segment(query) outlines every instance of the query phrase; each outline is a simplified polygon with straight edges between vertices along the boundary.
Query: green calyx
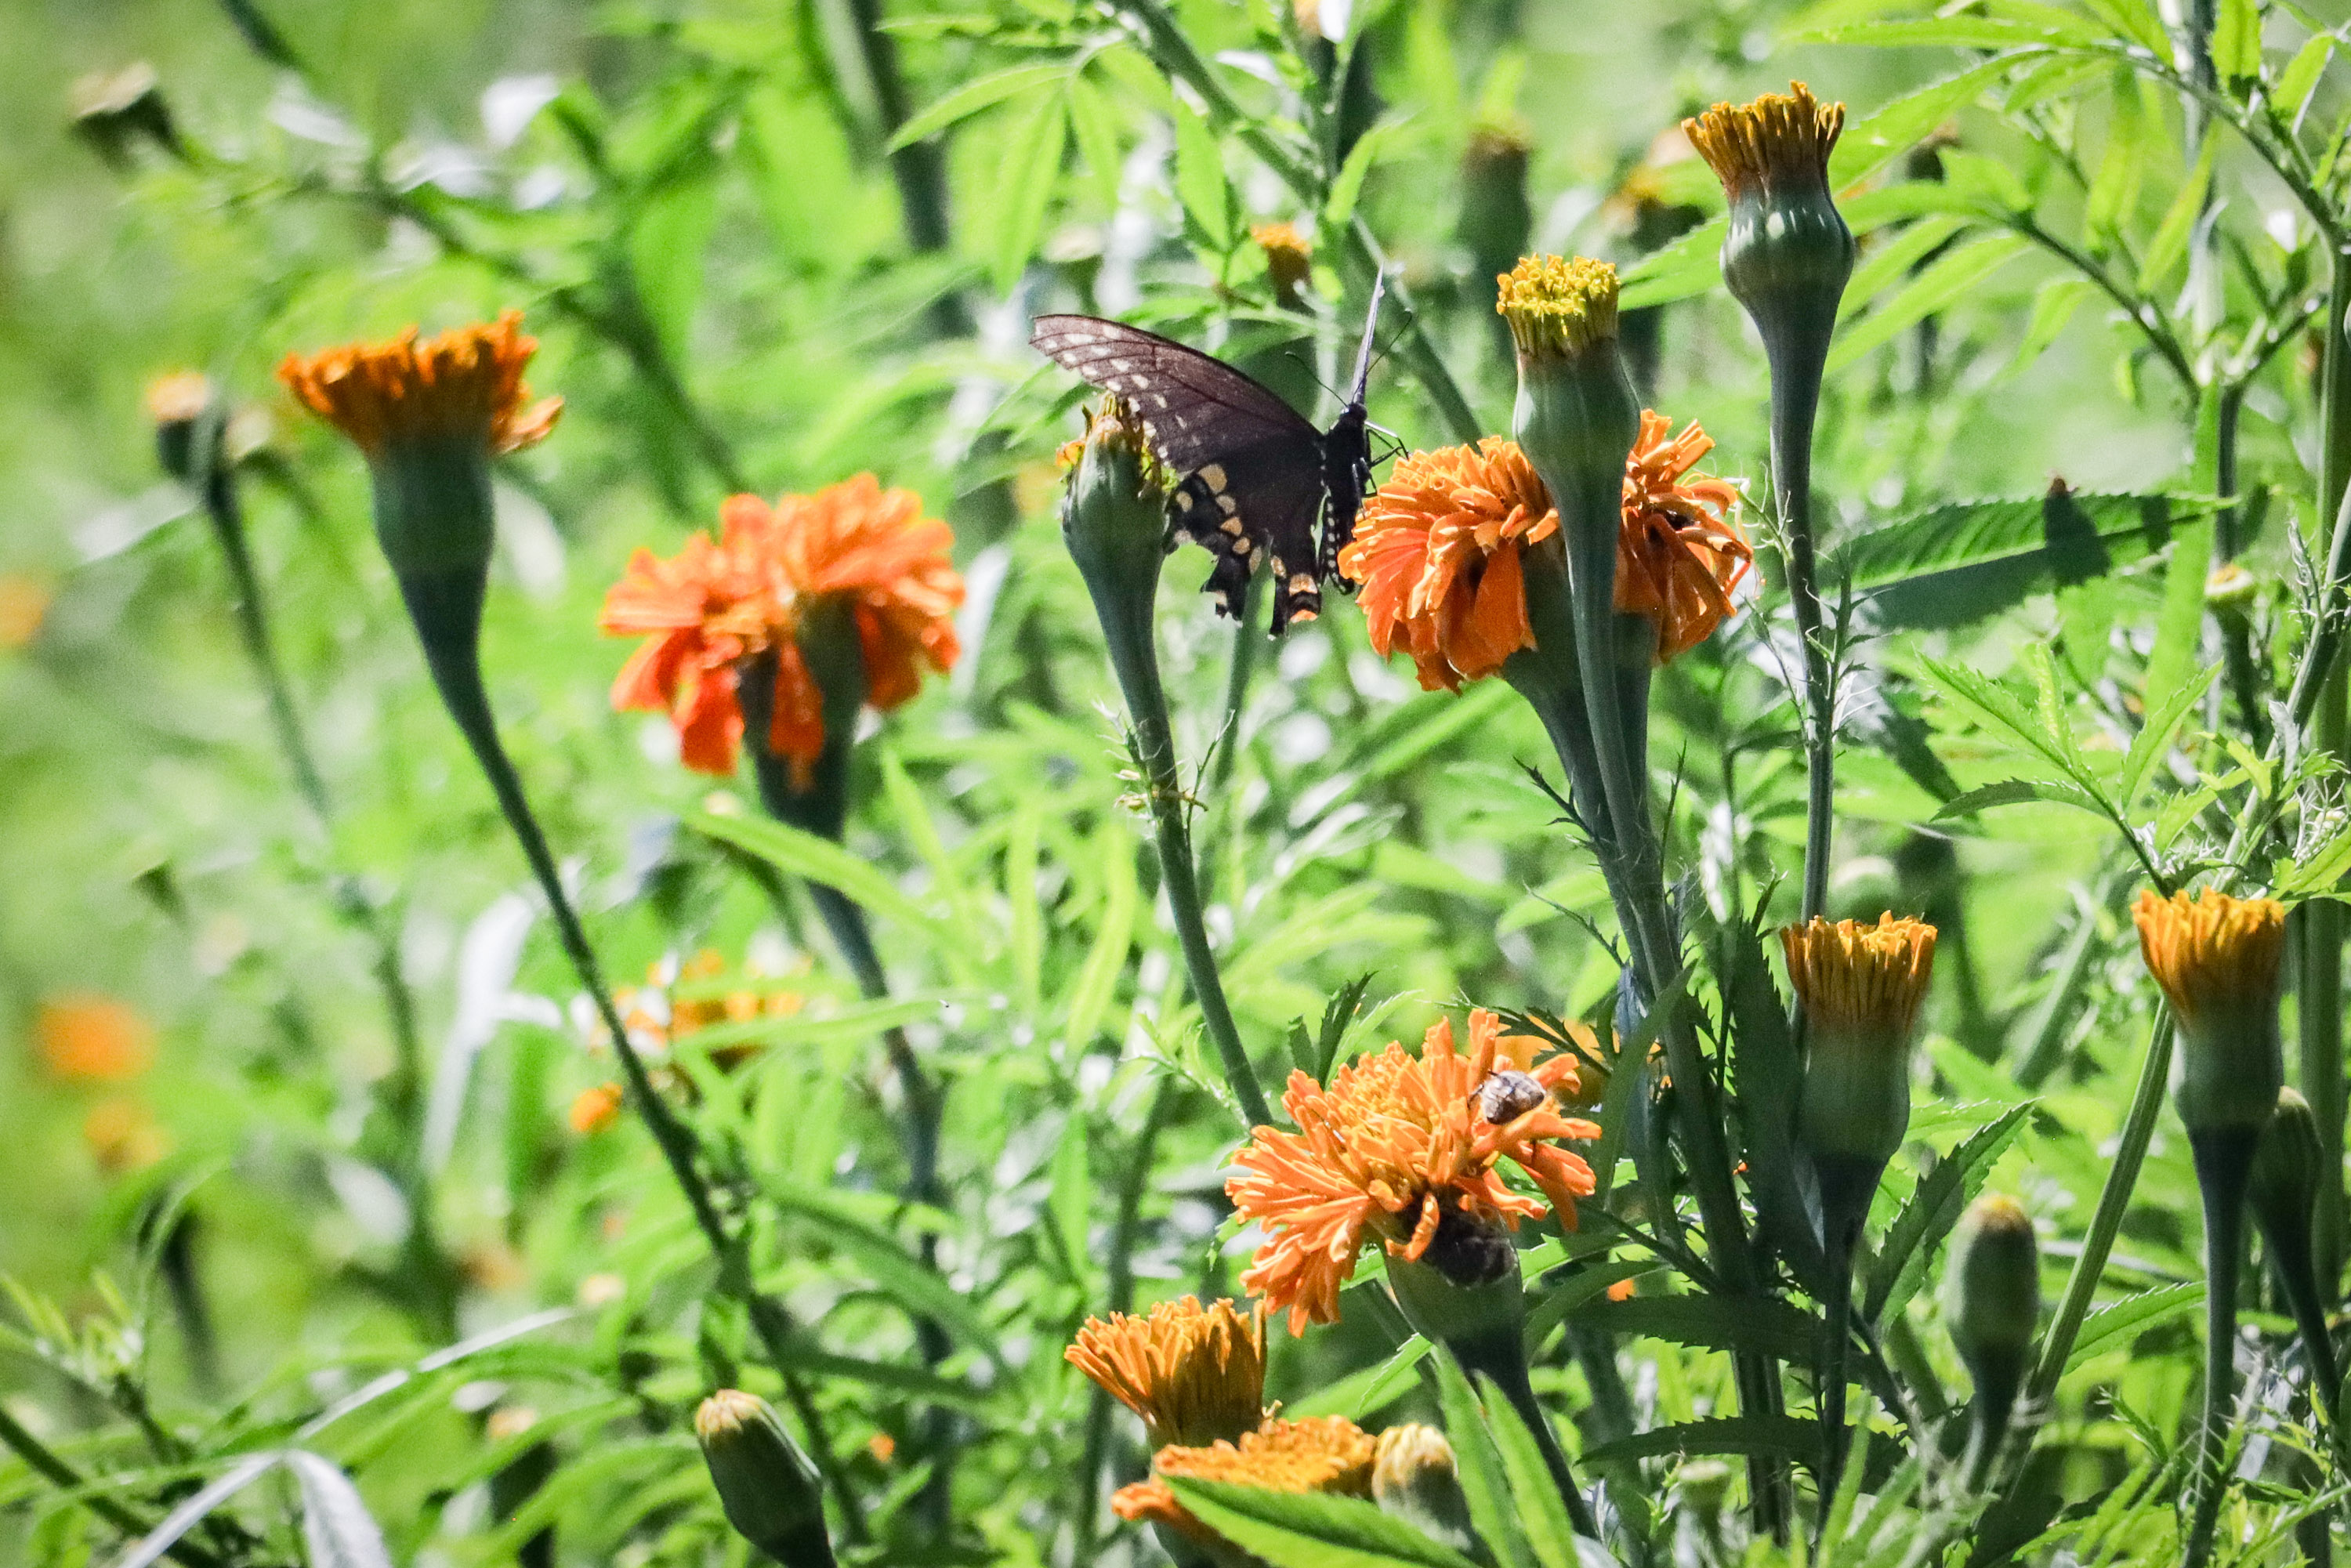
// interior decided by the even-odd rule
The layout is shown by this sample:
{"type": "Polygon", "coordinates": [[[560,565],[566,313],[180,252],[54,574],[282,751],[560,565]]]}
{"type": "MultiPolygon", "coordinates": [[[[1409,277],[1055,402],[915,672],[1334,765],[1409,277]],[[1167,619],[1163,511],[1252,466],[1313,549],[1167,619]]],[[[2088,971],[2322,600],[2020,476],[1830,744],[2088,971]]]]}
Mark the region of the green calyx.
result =
{"type": "Polygon", "coordinates": [[[1882,1040],[1848,1039],[1835,1030],[1815,1027],[1808,1040],[1799,1095],[1799,1141],[1817,1160],[1830,1157],[1874,1161],[1881,1167],[1899,1150],[1907,1127],[1911,1109],[1910,1059],[1907,1043],[1889,1051],[1882,1040]]]}
{"type": "Polygon", "coordinates": [[[1855,267],[1855,241],[1823,180],[1792,188],[1757,185],[1742,190],[1731,204],[1721,260],[1726,285],[1750,315],[1775,358],[1785,348],[1801,346],[1824,359],[1844,288],[1855,267]]]}
{"type": "Polygon", "coordinates": [[[810,601],[800,612],[794,637],[799,653],[822,695],[823,747],[805,779],[796,778],[789,759],[774,752],[768,743],[777,685],[777,655],[771,651],[745,661],[735,671],[738,701],[762,802],[773,816],[791,825],[838,841],[844,830],[851,796],[849,772],[867,689],[866,671],[852,602],[844,597],[810,601]]]}
{"type": "Polygon", "coordinates": [[[2283,1077],[2283,1046],[2276,1004],[2273,998],[2264,1005],[2247,1008],[2207,1008],[2195,1019],[2179,1019],[2179,1049],[2175,1052],[2171,1090],[2182,1120],[2191,1133],[2228,1130],[2259,1131],[2275,1113],[2283,1077]]]}
{"type": "Polygon", "coordinates": [[[374,519],[378,540],[395,573],[402,578],[442,575],[487,568],[496,533],[488,459],[478,435],[458,436],[405,439],[371,457],[374,519]]]}
{"type": "Polygon", "coordinates": [[[788,1568],[832,1568],[834,1558],[825,1529],[819,1479],[814,1468],[766,1401],[738,1390],[722,1390],[703,1402],[695,1416],[695,1433],[729,1523],[747,1541],[788,1568]]]}
{"type": "MultiPolygon", "coordinates": [[[[1463,1257],[1479,1260],[1468,1267],[1449,1257],[1444,1268],[1430,1259],[1438,1249],[1434,1245],[1419,1262],[1391,1255],[1385,1270],[1390,1291],[1408,1323],[1430,1342],[1449,1346],[1467,1368],[1494,1375],[1524,1375],[1522,1336],[1525,1320],[1524,1292],[1514,1253],[1504,1260],[1508,1266],[1498,1270],[1487,1248],[1458,1248],[1463,1257]]],[[[1506,1234],[1500,1246],[1510,1248],[1506,1234]]]]}
{"type": "Polygon", "coordinates": [[[1165,549],[1165,475],[1149,451],[1139,419],[1119,400],[1109,396],[1092,419],[1064,499],[1061,523],[1065,542],[1108,628],[1115,619],[1121,632],[1139,624],[1147,632],[1165,549]]]}

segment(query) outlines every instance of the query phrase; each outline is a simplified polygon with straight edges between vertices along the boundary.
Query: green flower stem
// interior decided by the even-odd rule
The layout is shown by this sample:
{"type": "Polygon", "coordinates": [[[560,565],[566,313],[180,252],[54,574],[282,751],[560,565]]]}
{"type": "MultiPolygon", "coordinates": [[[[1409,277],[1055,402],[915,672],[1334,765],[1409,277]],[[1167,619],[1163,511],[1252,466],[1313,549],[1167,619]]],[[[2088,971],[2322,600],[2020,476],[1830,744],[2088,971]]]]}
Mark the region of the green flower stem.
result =
{"type": "MultiPolygon", "coordinates": [[[[17,1454],[28,1468],[62,1491],[76,1494],[78,1500],[115,1529],[134,1539],[145,1536],[153,1527],[119,1500],[91,1489],[93,1482],[39,1440],[0,1404],[0,1442],[17,1454]]],[[[218,1555],[183,1538],[166,1550],[166,1555],[190,1568],[227,1568],[218,1555]]]]}
{"type": "Polygon", "coordinates": [[[2248,1176],[2258,1130],[2232,1127],[2189,1134],[2205,1213],[2207,1355],[2203,1410],[2199,1427],[2195,1500],[2183,1568],[2203,1568],[2212,1552],[2219,1511],[2228,1485],[2223,1468],[2235,1385],[2234,1357],[2237,1321],[2237,1286],[2243,1249],[2248,1176]]]}
{"type": "Polygon", "coordinates": [[[792,1321],[780,1304],[757,1289],[745,1243],[720,1215],[709,1184],[699,1167],[697,1142],[659,1095],[632,1044],[520,781],[503,747],[481,674],[478,654],[479,627],[487,579],[486,563],[441,573],[402,573],[402,594],[414,621],[434,685],[481,768],[549,906],[562,946],[612,1042],[633,1104],[660,1148],[719,1265],[720,1288],[741,1302],[810,1439],[811,1451],[841,1508],[848,1534],[861,1542],[869,1537],[861,1504],[832,1453],[823,1417],[794,1364],[792,1321]]]}
{"type": "Polygon", "coordinates": [[[1818,590],[1811,498],[1813,444],[1824,362],[1825,339],[1816,351],[1804,342],[1775,343],[1773,339],[1804,334],[1767,334],[1771,391],[1770,430],[1771,477],[1787,549],[1788,590],[1802,648],[1807,725],[1807,800],[1805,854],[1799,920],[1808,922],[1823,913],[1833,850],[1834,795],[1834,698],[1818,590]]]}
{"type": "Polygon", "coordinates": [[[1878,1159],[1823,1156],[1817,1159],[1829,1296],[1823,1304],[1825,1320],[1815,1393],[1823,1448],[1819,1490],[1824,1497],[1834,1493],[1847,1452],[1845,1419],[1849,1357],[1853,1329],[1852,1280],[1855,1253],[1886,1163],[1878,1159]]]}
{"type": "MultiPolygon", "coordinates": [[[[1153,1167],[1159,1136],[1177,1109],[1181,1080],[1168,1074],[1156,1081],[1142,1128],[1136,1133],[1119,1178],[1115,1218],[1105,1270],[1104,1314],[1131,1312],[1134,1295],[1134,1252],[1141,1236],[1141,1207],[1153,1167]]],[[[1073,1519],[1076,1543],[1072,1562],[1092,1563],[1100,1523],[1101,1507],[1098,1492],[1109,1452],[1113,1403],[1106,1390],[1090,1383],[1083,1452],[1077,1474],[1079,1498],[1073,1519]]]]}
{"type": "MultiPolygon", "coordinates": [[[[1152,624],[1153,595],[1096,591],[1094,597],[1111,662],[1130,714],[1133,747],[1155,828],[1155,848],[1194,997],[1242,1115],[1251,1126],[1272,1124],[1272,1110],[1259,1084],[1228,1002],[1206,925],[1166,702],[1156,658],[1152,624]]],[[[1095,589],[1096,575],[1088,573],[1089,591],[1095,589]]]]}
{"type": "Polygon", "coordinates": [[[2045,1404],[2064,1374],[2082,1322],[2090,1307],[2138,1176],[2161,1108],[2174,1047],[2172,1020],[2168,1009],[2158,1009],[2126,1121],[2093,1217],[2026,1387],[2027,1405],[2045,1404]]]}

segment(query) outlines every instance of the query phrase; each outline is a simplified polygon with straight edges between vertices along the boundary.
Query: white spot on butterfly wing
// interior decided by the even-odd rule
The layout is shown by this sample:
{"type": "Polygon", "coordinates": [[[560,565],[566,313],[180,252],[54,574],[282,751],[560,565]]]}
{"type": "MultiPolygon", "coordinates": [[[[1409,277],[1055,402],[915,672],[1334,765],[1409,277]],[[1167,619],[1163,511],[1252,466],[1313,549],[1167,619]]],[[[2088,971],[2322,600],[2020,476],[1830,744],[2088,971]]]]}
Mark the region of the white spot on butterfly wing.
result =
{"type": "Polygon", "coordinates": [[[1227,476],[1222,465],[1212,463],[1203,465],[1198,471],[1198,476],[1208,486],[1212,492],[1221,492],[1226,488],[1227,476]]]}

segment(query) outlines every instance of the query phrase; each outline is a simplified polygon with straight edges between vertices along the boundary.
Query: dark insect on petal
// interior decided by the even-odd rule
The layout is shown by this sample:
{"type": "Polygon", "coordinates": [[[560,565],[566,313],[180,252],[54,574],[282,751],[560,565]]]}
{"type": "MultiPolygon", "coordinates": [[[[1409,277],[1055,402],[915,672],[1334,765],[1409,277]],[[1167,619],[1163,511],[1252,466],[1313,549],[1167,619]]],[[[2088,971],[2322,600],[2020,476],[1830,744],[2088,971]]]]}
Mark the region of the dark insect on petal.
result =
{"type": "Polygon", "coordinates": [[[1549,1093],[1538,1080],[1524,1071],[1507,1069],[1491,1073],[1473,1093],[1484,1121],[1499,1125],[1542,1106],[1549,1093]]]}

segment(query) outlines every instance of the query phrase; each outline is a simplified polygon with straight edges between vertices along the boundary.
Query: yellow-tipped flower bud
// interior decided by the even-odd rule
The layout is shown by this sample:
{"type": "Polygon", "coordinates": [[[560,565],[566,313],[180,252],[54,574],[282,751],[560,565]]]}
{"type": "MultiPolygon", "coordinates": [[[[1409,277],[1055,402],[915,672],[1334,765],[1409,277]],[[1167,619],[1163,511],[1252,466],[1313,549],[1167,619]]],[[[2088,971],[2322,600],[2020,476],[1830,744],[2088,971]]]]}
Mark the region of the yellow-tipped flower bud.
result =
{"type": "Polygon", "coordinates": [[[695,1417],[696,1436],[729,1523],[753,1545],[789,1568],[832,1568],[834,1558],[825,1529],[819,1480],[815,1469],[786,1430],[776,1412],[762,1399],[739,1390],[721,1390],[704,1401],[695,1417]]]}
{"type": "Polygon", "coordinates": [[[2039,1260],[2032,1219],[2011,1199],[1997,1195],[1980,1198],[1962,1218],[1953,1236],[1944,1282],[1944,1313],[1952,1339],[1975,1384],[1967,1464],[1970,1486],[1980,1486],[2007,1429],[2034,1339],[2040,1307],[2039,1260]]]}
{"type": "Polygon", "coordinates": [[[2279,1009],[2284,936],[2284,906],[2270,899],[2238,899],[2209,889],[2163,898],[2143,890],[2133,910],[2146,965],[2169,1002],[2179,1030],[2172,1088],[2182,1118],[2191,1133],[2239,1129],[2256,1132],[2274,1112],[2283,1077],[2279,1009]]]}
{"type": "Polygon", "coordinates": [[[198,484],[204,476],[199,460],[199,425],[213,409],[214,399],[212,384],[203,373],[187,370],[158,377],[148,385],[145,400],[147,413],[156,431],[158,463],[166,473],[184,483],[198,484]]]}
{"type": "Polygon", "coordinates": [[[1441,1430],[1414,1422],[1386,1429],[1376,1436],[1372,1486],[1374,1499],[1384,1511],[1409,1521],[1431,1536],[1460,1550],[1470,1550],[1473,1539],[1467,1501],[1459,1481],[1455,1453],[1441,1430]]]}
{"type": "Polygon", "coordinates": [[[1755,321],[1776,361],[1791,347],[1823,358],[1843,293],[1855,265],[1855,240],[1832,198],[1827,177],[1828,160],[1844,125],[1844,105],[1820,103],[1802,83],[1792,83],[1790,94],[1766,94],[1743,107],[1722,104],[1682,123],[1684,131],[1722,183],[1731,210],[1721,257],[1725,281],[1755,321]]]}
{"type": "Polygon", "coordinates": [[[1874,1163],[1869,1182],[1899,1147],[1910,1115],[1910,1048],[1917,1015],[1931,977],[1937,928],[1921,921],[1885,913],[1876,924],[1818,919],[1780,934],[1792,984],[1804,1014],[1807,1047],[1800,1101],[1800,1137],[1815,1156],[1874,1163]]]}
{"type": "Polygon", "coordinates": [[[1312,251],[1310,242],[1290,223],[1268,223],[1252,225],[1249,235],[1264,256],[1269,278],[1272,283],[1278,302],[1290,309],[1301,306],[1300,291],[1311,280],[1312,251]]]}

